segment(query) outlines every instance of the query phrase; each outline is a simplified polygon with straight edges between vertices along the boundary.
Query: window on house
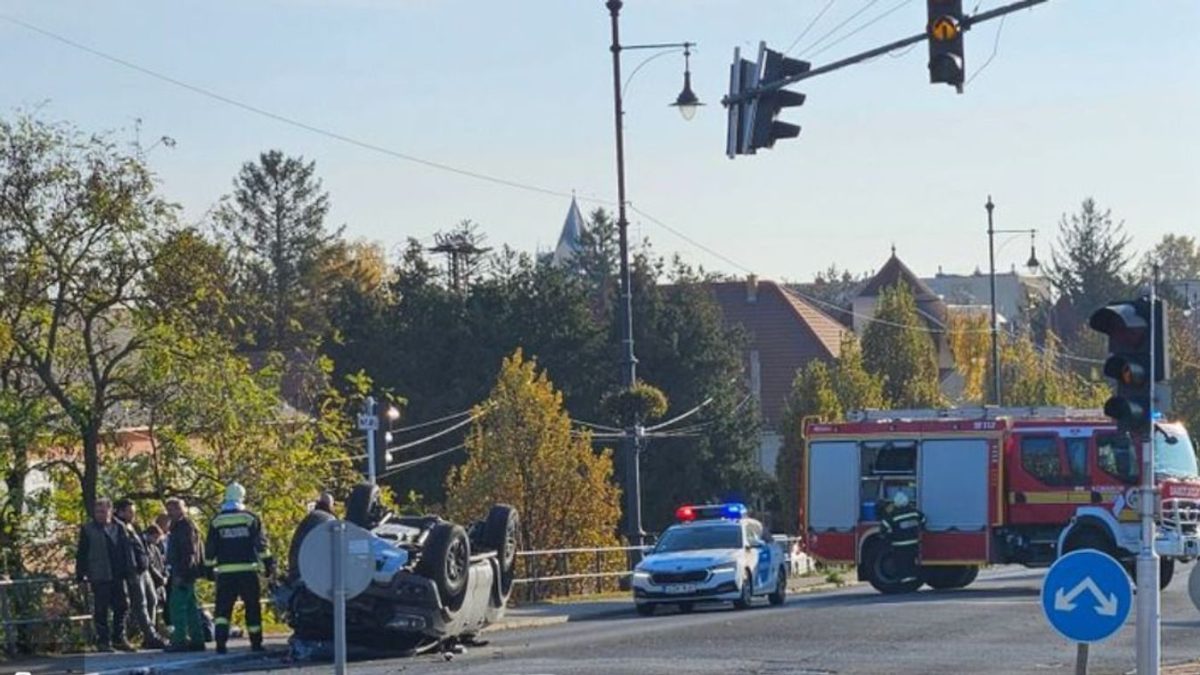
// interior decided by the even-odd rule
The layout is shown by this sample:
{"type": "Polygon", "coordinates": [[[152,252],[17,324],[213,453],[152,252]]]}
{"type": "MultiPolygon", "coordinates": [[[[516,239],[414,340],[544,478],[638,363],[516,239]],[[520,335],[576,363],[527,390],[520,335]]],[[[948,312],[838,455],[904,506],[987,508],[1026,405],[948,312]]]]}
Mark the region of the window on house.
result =
{"type": "Polygon", "coordinates": [[[1032,476],[1047,485],[1063,485],[1063,478],[1062,463],[1058,448],[1057,438],[1049,436],[1022,437],[1020,454],[1022,468],[1032,476]]]}

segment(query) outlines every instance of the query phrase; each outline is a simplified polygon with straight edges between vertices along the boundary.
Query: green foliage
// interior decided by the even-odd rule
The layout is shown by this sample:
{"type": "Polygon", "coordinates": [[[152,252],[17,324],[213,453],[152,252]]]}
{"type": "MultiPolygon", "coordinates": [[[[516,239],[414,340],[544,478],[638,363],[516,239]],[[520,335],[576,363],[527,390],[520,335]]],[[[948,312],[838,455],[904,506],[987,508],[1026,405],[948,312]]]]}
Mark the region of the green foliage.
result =
{"type": "Polygon", "coordinates": [[[880,293],[874,319],[863,334],[864,365],[868,371],[882,378],[884,398],[890,407],[907,408],[933,407],[942,404],[936,347],[918,312],[916,301],[911,290],[904,283],[885,289],[880,293]]]}
{"type": "Polygon", "coordinates": [[[1189,317],[1178,311],[1174,311],[1168,319],[1171,328],[1172,388],[1172,417],[1184,422],[1194,442],[1200,441],[1200,317],[1194,310],[1189,317]]]}
{"type": "Polygon", "coordinates": [[[666,396],[659,388],[639,380],[631,388],[614,390],[605,396],[602,405],[609,419],[622,428],[627,428],[663,417],[668,409],[668,401],[666,396]]]}
{"type": "Polygon", "coordinates": [[[330,206],[328,197],[315,173],[315,162],[286,156],[279,149],[260,153],[257,162],[245,162],[234,181],[234,193],[222,203],[216,215],[217,223],[228,237],[236,262],[239,311],[247,322],[254,343],[257,347],[280,350],[306,345],[325,335],[328,323],[325,303],[331,286],[330,263],[343,228],[328,231],[324,221],[330,206]]]}
{"type": "Polygon", "coordinates": [[[1017,334],[1001,333],[1001,376],[1005,406],[1068,406],[1086,408],[1100,408],[1109,394],[1108,385],[1096,378],[1088,379],[1062,364],[1059,341],[1050,333],[1044,345],[1038,346],[1028,333],[1017,334]]]}
{"type": "Polygon", "coordinates": [[[985,381],[989,370],[990,338],[988,317],[982,314],[952,316],[949,322],[947,333],[951,352],[956,370],[963,379],[963,399],[967,402],[983,404],[987,397],[985,393],[985,381]]]}
{"type": "Polygon", "coordinates": [[[483,517],[494,502],[514,505],[520,512],[524,547],[532,549],[547,549],[567,546],[598,547],[615,545],[620,492],[612,480],[612,460],[610,451],[593,452],[588,435],[574,436],[561,394],[555,390],[544,372],[518,350],[505,360],[487,403],[475,409],[478,416],[467,438],[468,461],[451,470],[447,478],[447,515],[464,523],[483,517]]]}
{"type": "Polygon", "coordinates": [[[1052,263],[1045,273],[1069,309],[1061,319],[1065,324],[1059,326],[1060,333],[1067,337],[1068,343],[1074,348],[1077,335],[1089,332],[1086,322],[1091,313],[1113,300],[1125,297],[1132,290],[1128,275],[1132,255],[1129,237],[1122,222],[1113,222],[1110,209],[1101,211],[1091,197],[1082,202],[1079,213],[1064,216],[1060,219],[1058,240],[1052,252],[1052,263]]]}

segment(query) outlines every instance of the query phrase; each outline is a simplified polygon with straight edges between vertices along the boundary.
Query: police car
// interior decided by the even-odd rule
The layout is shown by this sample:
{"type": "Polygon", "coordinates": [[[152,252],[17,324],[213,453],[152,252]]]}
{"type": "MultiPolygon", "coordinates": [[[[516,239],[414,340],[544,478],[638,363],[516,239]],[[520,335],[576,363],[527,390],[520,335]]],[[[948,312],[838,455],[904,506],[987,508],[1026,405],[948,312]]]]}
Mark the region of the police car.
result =
{"type": "Polygon", "coordinates": [[[745,505],[733,503],[696,506],[682,506],[676,512],[677,523],[663,532],[655,547],[635,568],[632,580],[633,597],[638,614],[645,616],[653,614],[657,605],[676,605],[682,613],[691,611],[696,603],[731,601],[736,609],[744,609],[750,606],[754,598],[766,596],[771,605],[781,605],[786,598],[787,576],[786,552],[781,544],[765,539],[762,523],[748,517],[745,505]]]}

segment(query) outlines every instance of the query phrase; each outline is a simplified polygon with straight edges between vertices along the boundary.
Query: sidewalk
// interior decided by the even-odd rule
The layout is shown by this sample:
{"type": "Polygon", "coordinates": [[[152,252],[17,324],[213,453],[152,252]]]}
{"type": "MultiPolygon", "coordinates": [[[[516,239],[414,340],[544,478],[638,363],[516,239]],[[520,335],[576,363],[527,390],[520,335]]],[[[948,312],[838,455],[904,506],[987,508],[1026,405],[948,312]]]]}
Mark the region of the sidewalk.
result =
{"type": "MultiPolygon", "coordinates": [[[[130,654],[125,653],[70,655],[35,657],[23,662],[0,662],[0,675],[27,672],[31,675],[87,674],[102,675],[151,675],[188,672],[201,669],[212,671],[236,666],[241,669],[261,661],[265,668],[278,665],[282,656],[287,652],[287,634],[265,636],[268,652],[261,654],[251,653],[245,639],[231,641],[230,652],[225,655],[217,655],[210,644],[204,653],[168,653],[152,650],[130,654]]],[[[633,604],[628,592],[572,599],[566,598],[510,608],[499,622],[486,628],[484,632],[536,628],[582,621],[596,620],[633,614],[633,604]]],[[[839,585],[828,583],[824,576],[792,577],[789,584],[789,593],[805,593],[835,590],[839,585]]],[[[858,582],[850,581],[845,586],[853,585],[858,582]]]]}

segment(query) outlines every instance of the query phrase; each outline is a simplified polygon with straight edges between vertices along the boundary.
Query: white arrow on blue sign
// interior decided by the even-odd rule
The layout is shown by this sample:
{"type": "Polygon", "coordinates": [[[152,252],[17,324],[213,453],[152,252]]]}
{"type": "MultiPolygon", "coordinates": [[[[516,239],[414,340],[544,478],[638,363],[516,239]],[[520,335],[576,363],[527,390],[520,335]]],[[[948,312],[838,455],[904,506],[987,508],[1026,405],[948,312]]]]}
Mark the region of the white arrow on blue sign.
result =
{"type": "Polygon", "coordinates": [[[1126,570],[1110,555],[1091,549],[1082,549],[1067,554],[1056,561],[1045,576],[1041,592],[1042,608],[1051,626],[1066,639],[1077,642],[1090,643],[1102,641],[1114,634],[1125,622],[1132,606],[1133,592],[1132,582],[1126,570]]]}

